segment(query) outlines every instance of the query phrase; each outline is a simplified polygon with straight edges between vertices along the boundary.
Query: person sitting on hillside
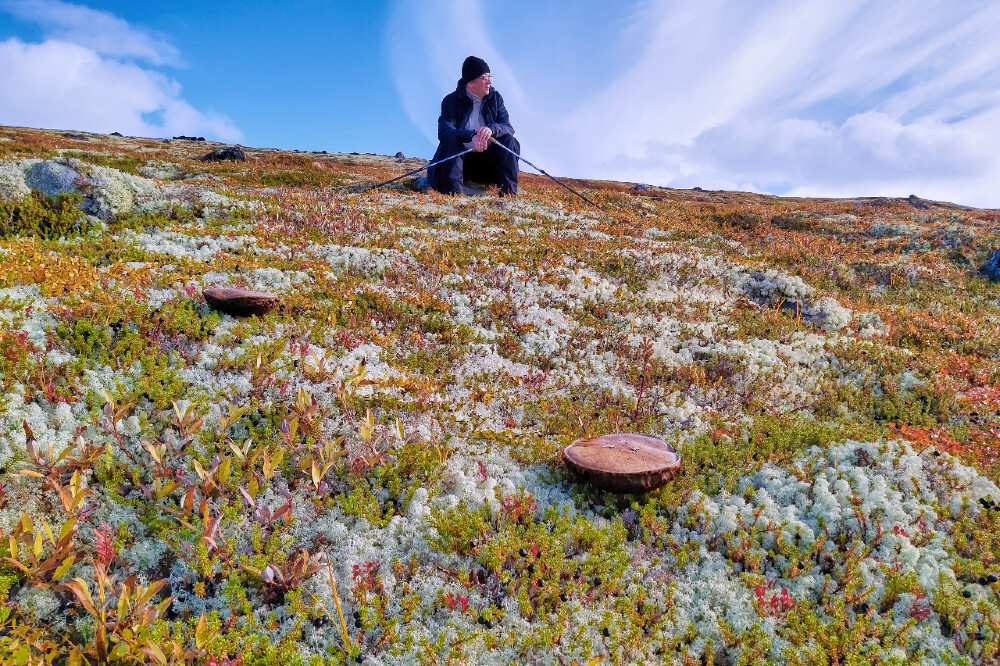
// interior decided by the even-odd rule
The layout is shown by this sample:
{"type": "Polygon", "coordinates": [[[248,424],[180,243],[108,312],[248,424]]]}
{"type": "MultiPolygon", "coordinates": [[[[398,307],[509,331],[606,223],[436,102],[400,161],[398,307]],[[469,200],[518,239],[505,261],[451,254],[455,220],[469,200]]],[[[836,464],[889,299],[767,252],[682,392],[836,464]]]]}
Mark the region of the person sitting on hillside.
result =
{"type": "Polygon", "coordinates": [[[491,137],[519,155],[521,151],[501,95],[492,86],[490,70],[485,60],[470,55],[463,63],[462,76],[455,90],[444,97],[438,122],[439,145],[432,161],[436,161],[470,148],[475,151],[445,162],[428,170],[428,185],[443,194],[469,194],[477,191],[465,184],[469,181],[497,185],[501,196],[517,194],[519,166],[515,155],[490,142],[491,137]]]}

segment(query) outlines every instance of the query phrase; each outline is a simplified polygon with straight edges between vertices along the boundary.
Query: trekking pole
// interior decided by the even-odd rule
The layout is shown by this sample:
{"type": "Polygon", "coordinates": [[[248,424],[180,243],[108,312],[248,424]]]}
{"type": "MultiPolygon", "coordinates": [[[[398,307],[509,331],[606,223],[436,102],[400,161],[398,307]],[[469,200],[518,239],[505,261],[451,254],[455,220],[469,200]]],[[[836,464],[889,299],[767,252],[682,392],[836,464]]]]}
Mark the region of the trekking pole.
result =
{"type": "Polygon", "coordinates": [[[494,143],[514,156],[548,177],[560,185],[581,198],[588,203],[605,213],[607,213],[606,209],[595,203],[582,194],[549,174],[498,141],[493,136],[489,140],[494,143]]]}
{"type": "Polygon", "coordinates": [[[432,163],[427,164],[419,168],[406,173],[393,179],[372,185],[358,191],[359,194],[370,190],[379,188],[410,176],[468,153],[474,150],[474,148],[469,148],[460,152],[432,163]]]}

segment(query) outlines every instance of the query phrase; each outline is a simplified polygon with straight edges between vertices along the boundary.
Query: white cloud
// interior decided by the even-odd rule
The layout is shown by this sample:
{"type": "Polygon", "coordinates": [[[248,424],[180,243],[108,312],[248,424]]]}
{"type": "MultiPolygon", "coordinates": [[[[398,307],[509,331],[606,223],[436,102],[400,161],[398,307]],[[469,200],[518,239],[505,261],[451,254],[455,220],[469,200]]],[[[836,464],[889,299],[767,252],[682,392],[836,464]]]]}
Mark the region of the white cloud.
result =
{"type": "MultiPolygon", "coordinates": [[[[606,80],[594,81],[584,97],[571,90],[556,99],[546,93],[558,82],[544,62],[533,61],[530,43],[496,53],[517,72],[521,96],[507,100],[525,155],[551,172],[583,177],[620,179],[666,185],[753,189],[780,193],[841,196],[915,194],[975,205],[1000,206],[1000,132],[1000,41],[1000,4],[981,0],[960,3],[843,0],[770,0],[752,3],[735,0],[636,2],[622,10],[635,26],[628,61],[606,80]]],[[[423,62],[421,50],[463,34],[483,34],[484,44],[520,30],[516,22],[532,20],[514,10],[483,23],[474,3],[447,25],[434,14],[444,8],[401,2],[395,15],[416,17],[404,23],[421,31],[410,35],[409,62],[423,62]]],[[[595,26],[593,32],[562,37],[561,48],[588,54],[618,42],[609,27],[595,26]]],[[[455,71],[462,58],[452,54],[426,62],[435,73],[455,71]]],[[[428,94],[396,85],[405,104],[428,94]]],[[[415,124],[433,126],[433,119],[410,112],[415,124]]],[[[553,38],[559,38],[558,24],[551,25],[553,38]]]]}
{"type": "Polygon", "coordinates": [[[180,84],[161,72],[138,64],[131,60],[145,60],[155,65],[180,63],[180,53],[164,40],[132,26],[108,13],[53,0],[20,0],[0,3],[0,8],[25,19],[37,21],[53,34],[40,43],[26,43],[14,37],[0,43],[0,124],[78,130],[146,136],[203,135],[226,141],[239,141],[244,137],[228,118],[216,112],[197,110],[182,98],[180,84]]]}
{"type": "Polygon", "coordinates": [[[47,30],[50,37],[88,47],[101,54],[111,56],[144,59],[155,65],[181,65],[182,61],[179,51],[164,38],[151,32],[132,25],[108,12],[56,0],[5,0],[0,3],[0,8],[22,19],[37,23],[47,30]]]}
{"type": "Polygon", "coordinates": [[[56,0],[2,0],[0,4],[0,9],[20,18],[41,25],[50,37],[90,48],[99,53],[111,56],[144,59],[155,65],[181,65],[182,61],[179,51],[164,38],[151,32],[132,25],[108,12],[56,0]]]}

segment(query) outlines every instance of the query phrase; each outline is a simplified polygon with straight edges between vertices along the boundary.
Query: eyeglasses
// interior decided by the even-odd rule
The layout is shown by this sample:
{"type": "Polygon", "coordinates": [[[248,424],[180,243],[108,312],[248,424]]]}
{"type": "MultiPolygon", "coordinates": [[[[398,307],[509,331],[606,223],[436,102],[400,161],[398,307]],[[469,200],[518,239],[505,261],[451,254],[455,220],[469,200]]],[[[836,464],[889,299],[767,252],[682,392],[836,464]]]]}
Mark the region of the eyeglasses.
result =
{"type": "Polygon", "coordinates": [[[492,78],[490,74],[488,73],[483,75],[477,78],[479,80],[485,83],[486,82],[491,82],[492,78]]]}

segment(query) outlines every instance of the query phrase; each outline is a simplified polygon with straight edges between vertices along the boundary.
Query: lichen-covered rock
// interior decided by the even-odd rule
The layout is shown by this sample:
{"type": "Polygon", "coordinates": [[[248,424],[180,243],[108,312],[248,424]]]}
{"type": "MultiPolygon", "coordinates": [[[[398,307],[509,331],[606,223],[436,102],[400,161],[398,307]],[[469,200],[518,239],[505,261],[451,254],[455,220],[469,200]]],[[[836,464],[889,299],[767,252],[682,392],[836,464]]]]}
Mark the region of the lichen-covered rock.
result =
{"type": "Polygon", "coordinates": [[[184,169],[176,164],[149,162],[145,166],[139,167],[138,171],[144,176],[151,179],[166,180],[177,180],[183,178],[185,174],[184,169]]]}
{"type": "Polygon", "coordinates": [[[31,189],[38,190],[47,196],[57,196],[79,191],[80,172],[69,166],[53,161],[43,161],[32,165],[25,174],[26,183],[31,189]]]}
{"type": "Polygon", "coordinates": [[[85,186],[90,191],[83,207],[85,211],[107,221],[116,216],[132,212],[138,205],[156,200],[162,196],[154,181],[122,172],[112,168],[99,166],[89,166],[85,186]]]}
{"type": "Polygon", "coordinates": [[[7,201],[17,201],[22,200],[30,196],[31,190],[27,185],[24,171],[20,163],[9,161],[0,161],[0,199],[7,201]]]}

